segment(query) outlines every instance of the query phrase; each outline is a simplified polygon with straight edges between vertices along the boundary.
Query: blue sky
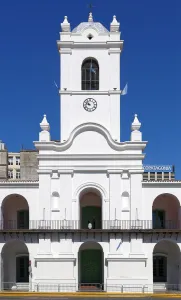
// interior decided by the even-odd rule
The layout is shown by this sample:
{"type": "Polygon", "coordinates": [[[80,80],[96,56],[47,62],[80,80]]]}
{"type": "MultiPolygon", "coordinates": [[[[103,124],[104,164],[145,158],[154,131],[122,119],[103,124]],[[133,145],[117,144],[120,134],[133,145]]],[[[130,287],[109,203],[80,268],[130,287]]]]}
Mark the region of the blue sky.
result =
{"type": "MultiPolygon", "coordinates": [[[[148,141],[145,163],[152,164],[175,164],[177,178],[181,179],[181,81],[181,20],[180,16],[181,6],[181,0],[95,0],[91,2],[95,7],[93,11],[94,19],[109,28],[112,17],[115,13],[121,25],[122,38],[125,42],[121,60],[121,88],[128,80],[129,88],[128,95],[121,98],[121,141],[130,140],[130,125],[136,112],[142,124],[143,139],[148,141]]],[[[64,15],[67,15],[72,29],[82,21],[87,21],[89,0],[66,1],[60,0],[0,0],[0,99],[1,103],[0,116],[0,137],[6,144],[9,151],[19,151],[22,147],[30,149],[34,147],[32,141],[38,140],[39,127],[43,114],[46,113],[51,127],[51,133],[52,139],[59,139],[60,133],[60,108],[59,97],[53,81],[59,82],[59,55],[57,50],[56,41],[59,37],[60,24],[63,20],[64,15]]]]}

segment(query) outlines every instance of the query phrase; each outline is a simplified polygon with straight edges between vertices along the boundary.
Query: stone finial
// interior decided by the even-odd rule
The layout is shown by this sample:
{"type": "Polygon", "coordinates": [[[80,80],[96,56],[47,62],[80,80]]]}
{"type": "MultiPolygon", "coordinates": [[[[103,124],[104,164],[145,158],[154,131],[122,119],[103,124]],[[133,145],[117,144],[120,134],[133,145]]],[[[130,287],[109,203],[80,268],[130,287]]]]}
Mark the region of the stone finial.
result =
{"type": "Polygon", "coordinates": [[[88,22],[93,22],[93,16],[91,12],[89,13],[88,22]]]}
{"type": "Polygon", "coordinates": [[[142,134],[139,130],[141,126],[141,123],[139,122],[137,114],[134,115],[134,120],[131,126],[131,131],[132,129],[131,136],[131,141],[142,141],[142,134]]]}
{"type": "Polygon", "coordinates": [[[44,114],[42,122],[40,123],[40,127],[42,130],[43,131],[49,131],[50,130],[50,126],[47,120],[46,115],[47,114],[44,114]]]}
{"type": "Polygon", "coordinates": [[[50,126],[47,120],[46,116],[45,114],[41,123],[40,122],[40,127],[42,131],[39,134],[39,141],[44,142],[50,141],[50,134],[49,129],[50,131],[50,126]]]}
{"type": "Polygon", "coordinates": [[[113,20],[110,25],[110,31],[113,32],[119,32],[120,24],[117,20],[115,14],[113,17],[113,20]]]}
{"type": "Polygon", "coordinates": [[[137,114],[134,115],[134,120],[131,127],[132,131],[137,130],[139,130],[141,126],[141,123],[139,122],[137,114]]]}
{"type": "Polygon", "coordinates": [[[65,15],[63,23],[61,23],[61,26],[62,32],[70,32],[71,31],[70,24],[68,21],[67,15],[66,17],[65,15]]]}

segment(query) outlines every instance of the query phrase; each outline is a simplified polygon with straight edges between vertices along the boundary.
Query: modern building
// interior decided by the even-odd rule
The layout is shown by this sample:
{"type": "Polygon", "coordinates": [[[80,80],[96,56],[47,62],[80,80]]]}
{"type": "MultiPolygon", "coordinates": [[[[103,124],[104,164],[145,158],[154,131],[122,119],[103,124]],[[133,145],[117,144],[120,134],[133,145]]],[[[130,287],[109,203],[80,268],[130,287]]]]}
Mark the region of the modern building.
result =
{"type": "MultiPolygon", "coordinates": [[[[57,43],[61,60],[61,78],[59,91],[61,102],[61,141],[51,141],[50,127],[45,114],[40,126],[39,140],[34,142],[35,151],[22,151],[14,156],[20,160],[20,179],[7,179],[7,157],[11,158],[2,142],[0,154],[0,190],[1,212],[0,242],[1,260],[0,276],[2,289],[27,289],[35,291],[76,291],[88,288],[109,291],[152,291],[156,289],[179,289],[181,282],[181,212],[180,208],[181,196],[181,181],[175,180],[174,170],[173,166],[144,166],[147,141],[142,141],[141,124],[136,113],[131,126],[130,141],[120,141],[120,108],[122,91],[120,87],[120,57],[123,47],[124,41],[120,39],[120,25],[114,15],[109,31],[100,22],[94,22],[91,12],[87,22],[82,22],[72,30],[66,16],[61,26],[60,38],[57,43]]],[[[15,158],[13,166],[17,166],[15,158]]]]}

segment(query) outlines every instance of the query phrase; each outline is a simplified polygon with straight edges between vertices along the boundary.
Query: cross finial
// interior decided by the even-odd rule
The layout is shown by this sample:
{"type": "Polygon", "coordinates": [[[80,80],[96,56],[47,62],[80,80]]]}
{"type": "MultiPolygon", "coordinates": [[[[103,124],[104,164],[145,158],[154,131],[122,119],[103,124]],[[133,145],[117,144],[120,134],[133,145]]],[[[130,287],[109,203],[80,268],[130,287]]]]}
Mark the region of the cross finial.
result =
{"type": "Polygon", "coordinates": [[[89,13],[88,22],[93,22],[92,8],[94,7],[91,2],[88,6],[89,8],[89,13]]]}
{"type": "Polygon", "coordinates": [[[90,3],[89,2],[88,8],[89,6],[89,12],[92,13],[93,6],[94,7],[96,7],[92,5],[94,4],[90,3]]]}

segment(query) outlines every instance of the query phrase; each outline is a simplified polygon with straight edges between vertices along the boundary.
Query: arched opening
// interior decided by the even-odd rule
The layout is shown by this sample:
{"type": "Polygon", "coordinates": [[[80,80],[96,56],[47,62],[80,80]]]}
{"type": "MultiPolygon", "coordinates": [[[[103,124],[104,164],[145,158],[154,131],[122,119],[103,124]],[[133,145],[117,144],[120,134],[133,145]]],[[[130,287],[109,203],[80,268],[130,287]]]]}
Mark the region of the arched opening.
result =
{"type": "Polygon", "coordinates": [[[6,197],[3,201],[1,209],[2,212],[3,226],[4,229],[28,229],[29,227],[29,208],[27,200],[22,196],[18,194],[11,194],[6,197]]]}
{"type": "Polygon", "coordinates": [[[82,90],[99,90],[99,66],[97,60],[96,60],[93,58],[88,58],[83,61],[82,66],[81,72],[82,74],[82,90]]]}
{"type": "Polygon", "coordinates": [[[80,219],[81,229],[88,229],[86,228],[93,229],[101,229],[102,227],[102,199],[100,194],[97,190],[93,189],[87,189],[81,193],[80,196],[80,219]]]}
{"type": "Polygon", "coordinates": [[[5,289],[28,289],[29,287],[29,252],[27,247],[23,241],[17,240],[13,240],[8,242],[3,246],[1,254],[2,262],[2,275],[4,276],[1,276],[4,290],[5,289]]]}
{"type": "Polygon", "coordinates": [[[96,289],[103,289],[104,275],[104,255],[102,247],[98,243],[94,242],[87,242],[82,244],[79,250],[79,255],[78,259],[79,263],[79,288],[84,289],[90,288],[91,290],[95,288],[96,289]]]}
{"type": "Polygon", "coordinates": [[[172,229],[180,228],[179,221],[179,216],[180,204],[178,200],[174,195],[165,193],[160,195],[156,197],[153,203],[152,210],[152,212],[153,228],[157,229],[161,228],[172,229]]]}
{"type": "Polygon", "coordinates": [[[180,256],[180,250],[178,246],[178,245],[171,241],[166,240],[162,240],[155,245],[153,252],[153,281],[155,284],[158,283],[167,283],[168,287],[179,283],[179,278],[180,256]]]}

